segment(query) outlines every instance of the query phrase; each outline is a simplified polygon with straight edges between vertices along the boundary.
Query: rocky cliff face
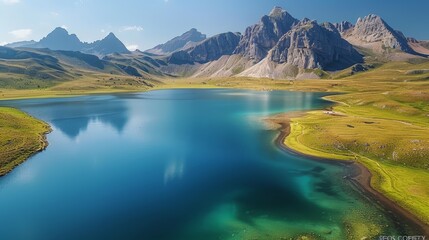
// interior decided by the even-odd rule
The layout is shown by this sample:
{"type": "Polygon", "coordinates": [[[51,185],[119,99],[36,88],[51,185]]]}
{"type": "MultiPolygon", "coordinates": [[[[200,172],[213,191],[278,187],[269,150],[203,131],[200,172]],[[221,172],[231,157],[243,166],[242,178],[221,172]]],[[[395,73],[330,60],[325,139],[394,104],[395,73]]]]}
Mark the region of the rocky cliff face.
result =
{"type": "Polygon", "coordinates": [[[205,63],[219,59],[222,55],[231,55],[236,48],[239,42],[240,38],[240,34],[236,33],[228,32],[211,37],[186,50],[175,52],[169,57],[169,62],[175,64],[191,64],[195,62],[200,63],[205,63]]]}
{"type": "Polygon", "coordinates": [[[415,53],[408,44],[405,36],[400,32],[395,30],[388,25],[381,17],[372,14],[363,18],[359,18],[356,24],[350,32],[344,36],[346,39],[355,45],[372,48],[374,50],[379,51],[383,51],[387,49],[393,49],[402,51],[408,53],[415,53]]]}
{"type": "Polygon", "coordinates": [[[348,31],[349,30],[354,28],[354,25],[351,23],[347,21],[343,21],[339,23],[335,23],[334,25],[337,30],[338,30],[338,32],[342,34],[348,31]]]}
{"type": "Polygon", "coordinates": [[[353,46],[343,39],[341,37],[337,30],[331,24],[327,24],[327,27],[318,25],[316,21],[311,21],[307,19],[304,19],[281,38],[271,52],[269,57],[274,62],[282,64],[283,63],[287,63],[305,69],[313,69],[317,68],[324,69],[337,69],[344,68],[363,61],[362,57],[353,47],[353,46]]]}
{"type": "Polygon", "coordinates": [[[234,53],[242,55],[248,57],[256,62],[261,60],[266,57],[269,50],[274,47],[280,38],[292,28],[292,26],[298,23],[298,20],[294,18],[288,13],[280,7],[275,7],[268,16],[266,15],[261,18],[260,22],[254,25],[247,28],[245,32],[241,38],[238,46],[234,53]]]}
{"type": "Polygon", "coordinates": [[[206,39],[206,35],[203,34],[194,28],[191,29],[180,36],[174,38],[163,44],[161,44],[153,48],[146,51],[147,52],[160,55],[164,55],[168,54],[191,47],[196,43],[200,42],[206,39]]]}

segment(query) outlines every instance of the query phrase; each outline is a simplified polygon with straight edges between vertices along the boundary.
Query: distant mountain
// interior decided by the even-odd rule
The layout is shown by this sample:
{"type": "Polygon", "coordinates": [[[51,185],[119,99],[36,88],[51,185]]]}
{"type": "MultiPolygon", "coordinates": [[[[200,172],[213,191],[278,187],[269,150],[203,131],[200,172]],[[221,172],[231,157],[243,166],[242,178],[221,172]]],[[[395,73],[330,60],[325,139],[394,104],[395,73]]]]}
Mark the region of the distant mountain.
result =
{"type": "Polygon", "coordinates": [[[16,48],[17,48],[30,45],[36,44],[37,42],[33,40],[29,41],[23,41],[11,43],[5,45],[5,47],[16,48]]]}
{"type": "Polygon", "coordinates": [[[229,32],[227,33],[223,33],[209,38],[203,41],[188,49],[180,51],[175,52],[169,57],[169,62],[175,64],[183,64],[187,63],[191,64],[195,62],[201,63],[205,63],[219,59],[222,55],[231,55],[238,45],[240,38],[240,33],[235,33],[229,32]]]}
{"type": "Polygon", "coordinates": [[[169,54],[174,52],[176,51],[183,50],[189,48],[193,46],[197,43],[202,41],[206,39],[206,35],[203,34],[194,28],[191,29],[180,36],[174,38],[163,44],[158,45],[155,47],[146,51],[146,52],[154,54],[163,55],[169,54]]]}
{"type": "Polygon", "coordinates": [[[416,53],[412,49],[408,44],[406,37],[400,31],[396,31],[391,27],[380,17],[376,15],[371,14],[363,18],[359,18],[355,26],[354,26],[348,31],[344,32],[343,37],[348,41],[354,45],[370,49],[376,52],[385,52],[389,50],[389,49],[402,51],[403,52],[412,54],[416,53]]]}
{"type": "Polygon", "coordinates": [[[57,27],[50,33],[45,37],[41,39],[38,43],[35,44],[35,47],[40,48],[48,48],[52,50],[61,50],[74,51],[78,51],[82,50],[85,46],[85,44],[80,41],[78,37],[74,34],[69,34],[66,29],[59,27],[57,27]]]}
{"type": "Polygon", "coordinates": [[[429,55],[429,41],[420,41],[413,38],[407,38],[408,44],[414,51],[420,54],[427,55],[429,55]]]}
{"type": "Polygon", "coordinates": [[[366,71],[372,68],[364,65],[369,62],[374,63],[384,63],[388,61],[402,61],[419,58],[419,61],[429,56],[429,42],[405,37],[401,32],[393,29],[380,16],[370,15],[358,19],[356,25],[346,21],[334,24],[327,22],[321,23],[305,18],[299,21],[281,7],[275,7],[269,14],[262,17],[257,23],[246,28],[244,34],[228,32],[208,38],[194,28],[183,34],[144,52],[137,51],[129,52],[121,41],[112,32],[102,40],[91,43],[82,43],[76,35],[68,33],[65,29],[57,28],[38,42],[33,41],[13,43],[6,46],[20,48],[13,51],[8,48],[0,48],[0,59],[7,59],[0,62],[0,73],[7,72],[32,76],[40,69],[47,69],[43,77],[55,79],[63,79],[63,74],[73,79],[75,70],[81,74],[89,72],[124,75],[140,78],[152,78],[156,76],[199,77],[225,77],[236,76],[287,79],[319,78],[328,76],[332,73],[344,70],[351,72],[366,71]],[[13,64],[9,64],[8,59],[17,60],[13,64]]]}
{"type": "Polygon", "coordinates": [[[75,51],[79,51],[85,53],[93,54],[102,57],[102,56],[114,53],[129,53],[129,52],[122,42],[112,33],[111,33],[106,37],[102,40],[96,41],[92,43],[85,43],[80,41],[78,37],[74,34],[69,34],[67,30],[61,27],[57,27],[50,33],[46,37],[42,38],[39,42],[33,41],[20,42],[16,43],[8,44],[7,47],[12,47],[16,48],[20,47],[27,48],[47,48],[52,50],[75,51]]]}
{"type": "Polygon", "coordinates": [[[104,39],[96,41],[90,44],[86,44],[86,45],[83,50],[83,52],[93,54],[99,56],[103,56],[114,53],[130,53],[130,52],[126,47],[113,33],[109,33],[109,35],[104,38],[104,39]]]}
{"type": "Polygon", "coordinates": [[[234,52],[235,54],[239,54],[248,57],[256,62],[258,62],[267,56],[269,50],[271,50],[277,43],[280,38],[289,31],[291,30],[292,26],[298,23],[298,20],[294,18],[288,13],[280,7],[275,7],[269,14],[262,17],[260,21],[256,24],[247,28],[240,41],[238,46],[234,52]]]}

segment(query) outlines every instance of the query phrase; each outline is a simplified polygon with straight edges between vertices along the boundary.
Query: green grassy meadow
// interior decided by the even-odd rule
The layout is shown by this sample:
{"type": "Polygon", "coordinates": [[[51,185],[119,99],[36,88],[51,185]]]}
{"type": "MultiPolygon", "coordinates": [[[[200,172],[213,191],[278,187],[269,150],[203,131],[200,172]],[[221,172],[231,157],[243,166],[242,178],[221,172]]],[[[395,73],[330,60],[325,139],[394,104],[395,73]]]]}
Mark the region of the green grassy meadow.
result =
{"type": "Polygon", "coordinates": [[[11,171],[15,167],[25,161],[29,157],[35,153],[42,150],[47,146],[47,142],[45,140],[45,134],[50,131],[49,125],[26,114],[16,109],[0,107],[0,133],[1,131],[0,140],[0,177],[11,171]]]}

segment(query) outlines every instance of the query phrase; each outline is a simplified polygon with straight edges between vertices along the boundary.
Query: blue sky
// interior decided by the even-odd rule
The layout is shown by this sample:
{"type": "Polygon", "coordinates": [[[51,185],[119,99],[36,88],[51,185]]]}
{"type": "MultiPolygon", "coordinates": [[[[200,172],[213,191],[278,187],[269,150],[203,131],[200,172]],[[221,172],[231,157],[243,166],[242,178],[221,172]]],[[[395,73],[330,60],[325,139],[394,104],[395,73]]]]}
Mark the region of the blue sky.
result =
{"type": "Polygon", "coordinates": [[[275,6],[280,6],[284,8],[294,17],[300,19],[307,17],[321,22],[325,21],[336,22],[343,20],[347,20],[354,23],[358,17],[374,13],[384,18],[393,28],[403,31],[407,36],[411,36],[421,39],[429,39],[429,17],[427,13],[429,6],[429,1],[425,0],[282,0],[142,0],[70,0],[66,1],[50,0],[0,0],[0,44],[17,41],[34,39],[38,40],[58,26],[65,26],[70,33],[76,33],[81,40],[89,42],[102,38],[110,32],[114,32],[127,46],[134,46],[144,50],[166,41],[194,27],[209,36],[226,31],[236,31],[243,32],[246,27],[257,22],[261,16],[268,13],[275,6]]]}

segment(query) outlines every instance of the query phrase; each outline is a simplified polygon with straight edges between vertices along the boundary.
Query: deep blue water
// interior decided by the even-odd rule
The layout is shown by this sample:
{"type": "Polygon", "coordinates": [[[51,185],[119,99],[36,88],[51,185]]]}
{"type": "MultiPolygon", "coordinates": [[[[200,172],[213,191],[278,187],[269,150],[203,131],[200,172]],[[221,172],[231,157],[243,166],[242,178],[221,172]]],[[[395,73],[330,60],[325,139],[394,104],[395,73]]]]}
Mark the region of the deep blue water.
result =
{"type": "Polygon", "coordinates": [[[354,190],[343,178],[345,171],[343,167],[314,161],[282,151],[273,144],[277,132],[264,129],[261,118],[276,113],[298,110],[323,108],[331,104],[320,98],[323,94],[294,92],[258,92],[242,90],[163,90],[136,94],[105,95],[55,99],[38,99],[0,102],[0,105],[13,106],[47,122],[52,126],[53,132],[48,135],[49,147],[24,163],[7,176],[0,179],[0,239],[146,239],[150,240],[175,239],[276,239],[280,236],[296,236],[311,232],[329,240],[346,237],[345,225],[352,216],[355,222],[361,221],[390,226],[381,228],[393,232],[391,220],[354,190]]]}

